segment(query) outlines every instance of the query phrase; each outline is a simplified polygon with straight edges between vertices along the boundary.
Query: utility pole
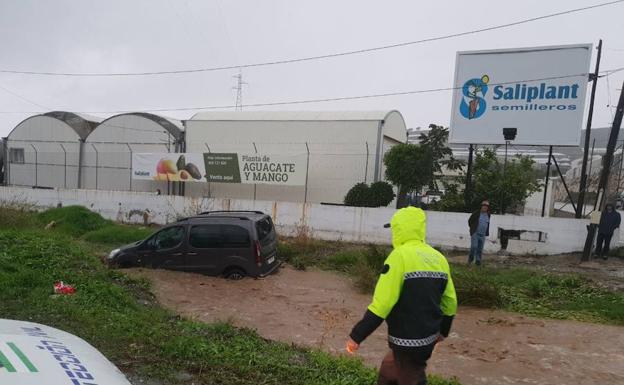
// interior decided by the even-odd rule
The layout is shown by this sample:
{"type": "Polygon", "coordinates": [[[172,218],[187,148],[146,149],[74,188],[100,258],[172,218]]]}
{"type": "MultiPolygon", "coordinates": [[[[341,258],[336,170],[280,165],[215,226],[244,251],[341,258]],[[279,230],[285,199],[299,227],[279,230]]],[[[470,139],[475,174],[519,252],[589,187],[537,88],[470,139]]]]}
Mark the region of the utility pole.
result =
{"type": "MultiPolygon", "coordinates": [[[[602,170],[601,177],[598,188],[597,193],[600,198],[599,210],[602,212],[606,203],[607,199],[605,199],[608,189],[608,181],[618,136],[624,114],[624,86],[621,92],[608,142],[602,170]]],[[[587,261],[589,258],[593,244],[593,241],[598,224],[590,224],[583,253],[582,261],[587,261]]]]}
{"type": "Polygon", "coordinates": [[[242,71],[240,68],[238,74],[233,76],[237,81],[236,86],[232,87],[237,91],[235,109],[237,111],[242,111],[243,105],[243,86],[249,84],[243,81],[243,79],[242,71]]]}
{"type": "Polygon", "coordinates": [[[582,166],[578,200],[575,218],[582,218],[585,197],[585,193],[588,175],[587,174],[587,164],[589,152],[589,144],[591,137],[591,129],[595,96],[599,71],[602,48],[602,40],[600,40],[597,48],[598,52],[594,74],[590,74],[589,80],[592,81],[592,87],[586,129],[582,166]]]}

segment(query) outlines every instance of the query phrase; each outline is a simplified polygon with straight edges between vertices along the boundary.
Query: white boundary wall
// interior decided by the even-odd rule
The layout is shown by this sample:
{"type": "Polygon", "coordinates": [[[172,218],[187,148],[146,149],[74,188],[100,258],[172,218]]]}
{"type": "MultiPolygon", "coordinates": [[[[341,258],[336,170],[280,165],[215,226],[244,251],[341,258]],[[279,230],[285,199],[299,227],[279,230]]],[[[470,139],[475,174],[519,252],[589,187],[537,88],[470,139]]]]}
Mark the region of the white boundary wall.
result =
{"type": "MultiPolygon", "coordinates": [[[[295,235],[303,233],[319,239],[386,244],[390,243],[390,230],[381,226],[389,221],[395,210],[391,208],[359,208],[288,202],[275,202],[156,195],[149,193],[90,190],[46,190],[12,187],[0,187],[0,202],[31,203],[41,208],[73,205],[81,205],[99,213],[106,218],[121,222],[142,223],[146,212],[151,223],[164,224],[183,216],[190,216],[202,211],[235,209],[242,210],[258,210],[271,214],[281,235],[295,235]]],[[[555,254],[581,251],[585,242],[587,220],[562,218],[545,218],[525,216],[501,216],[493,215],[489,235],[485,248],[488,253],[500,251],[499,229],[525,231],[518,240],[509,240],[507,251],[513,254],[555,254]],[[541,242],[536,232],[543,232],[541,242]]],[[[467,225],[468,213],[430,212],[426,213],[428,218],[427,239],[430,244],[448,249],[467,249],[470,244],[467,225]]],[[[619,234],[615,234],[614,247],[618,242],[619,234]]]]}

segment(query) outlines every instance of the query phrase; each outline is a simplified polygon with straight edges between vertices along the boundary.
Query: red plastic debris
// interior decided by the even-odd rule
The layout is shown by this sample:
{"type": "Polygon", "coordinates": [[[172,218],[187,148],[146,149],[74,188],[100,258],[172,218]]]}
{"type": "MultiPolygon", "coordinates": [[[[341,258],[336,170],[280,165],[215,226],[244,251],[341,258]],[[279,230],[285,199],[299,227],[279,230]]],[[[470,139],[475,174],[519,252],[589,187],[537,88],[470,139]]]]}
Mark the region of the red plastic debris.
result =
{"type": "Polygon", "coordinates": [[[66,284],[62,281],[56,281],[54,284],[54,292],[57,294],[63,294],[70,295],[75,293],[76,289],[71,285],[66,284]]]}

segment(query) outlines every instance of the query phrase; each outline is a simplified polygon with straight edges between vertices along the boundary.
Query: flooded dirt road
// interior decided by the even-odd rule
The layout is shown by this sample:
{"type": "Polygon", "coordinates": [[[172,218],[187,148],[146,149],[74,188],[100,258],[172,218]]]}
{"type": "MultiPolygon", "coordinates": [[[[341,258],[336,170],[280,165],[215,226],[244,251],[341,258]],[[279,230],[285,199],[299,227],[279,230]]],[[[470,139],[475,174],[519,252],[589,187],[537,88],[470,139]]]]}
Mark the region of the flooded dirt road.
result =
{"type": "MultiPolygon", "coordinates": [[[[437,347],[428,369],[430,373],[458,377],[463,385],[484,384],[624,384],[624,328],[569,321],[542,320],[509,313],[461,307],[449,338],[437,347]]],[[[233,281],[193,274],[159,270],[137,269],[125,270],[134,276],[145,277],[152,282],[155,295],[162,304],[185,316],[206,322],[227,321],[239,326],[255,329],[265,338],[315,347],[337,354],[343,354],[345,340],[353,325],[362,315],[371,297],[357,293],[347,277],[324,271],[298,271],[287,267],[265,280],[245,279],[241,281],[233,281]]],[[[377,366],[387,349],[385,325],[363,343],[358,353],[368,365],[377,366]]]]}

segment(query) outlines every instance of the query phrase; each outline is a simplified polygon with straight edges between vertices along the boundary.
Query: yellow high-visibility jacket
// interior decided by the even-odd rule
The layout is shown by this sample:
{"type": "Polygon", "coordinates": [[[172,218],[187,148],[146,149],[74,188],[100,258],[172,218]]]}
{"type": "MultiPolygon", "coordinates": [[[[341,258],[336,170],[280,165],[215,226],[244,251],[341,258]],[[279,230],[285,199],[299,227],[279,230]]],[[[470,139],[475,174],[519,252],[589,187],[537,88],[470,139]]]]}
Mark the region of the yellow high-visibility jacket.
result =
{"type": "Polygon", "coordinates": [[[377,283],[372,302],[362,320],[354,328],[350,336],[359,344],[385,320],[388,325],[388,339],[390,348],[420,353],[424,360],[428,359],[439,334],[448,335],[452,321],[457,309],[457,299],[447,260],[443,255],[425,242],[426,226],[426,217],[423,210],[413,207],[397,210],[391,221],[393,250],[386,260],[383,271],[377,283]]]}

